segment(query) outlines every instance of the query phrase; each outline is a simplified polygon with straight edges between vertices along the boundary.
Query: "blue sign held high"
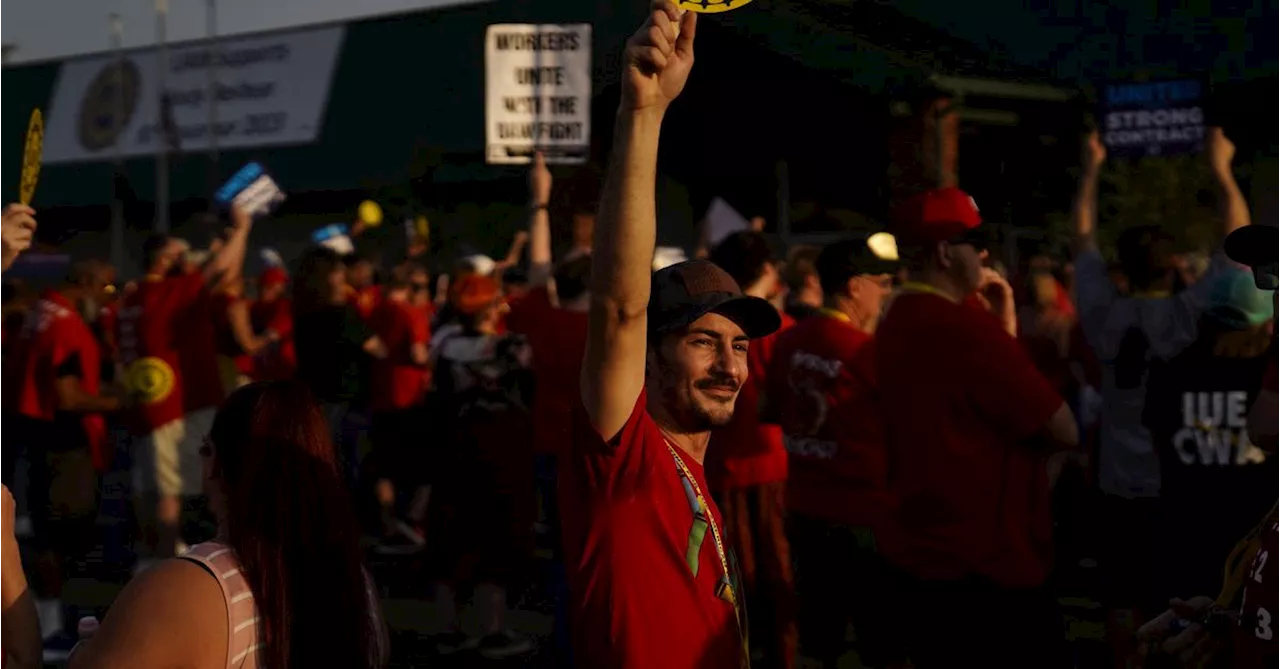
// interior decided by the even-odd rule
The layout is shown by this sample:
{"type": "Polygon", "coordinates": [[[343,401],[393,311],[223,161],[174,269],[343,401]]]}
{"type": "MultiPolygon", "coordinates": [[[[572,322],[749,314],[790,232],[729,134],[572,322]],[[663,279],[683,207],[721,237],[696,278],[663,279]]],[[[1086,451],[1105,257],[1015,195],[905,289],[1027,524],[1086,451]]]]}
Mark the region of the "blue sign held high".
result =
{"type": "Polygon", "coordinates": [[[1202,151],[1205,126],[1203,107],[1207,88],[1199,79],[1181,80],[1133,83],[1111,83],[1104,86],[1099,117],[1101,122],[1099,130],[1110,155],[1120,157],[1139,157],[1193,153],[1202,151]]]}

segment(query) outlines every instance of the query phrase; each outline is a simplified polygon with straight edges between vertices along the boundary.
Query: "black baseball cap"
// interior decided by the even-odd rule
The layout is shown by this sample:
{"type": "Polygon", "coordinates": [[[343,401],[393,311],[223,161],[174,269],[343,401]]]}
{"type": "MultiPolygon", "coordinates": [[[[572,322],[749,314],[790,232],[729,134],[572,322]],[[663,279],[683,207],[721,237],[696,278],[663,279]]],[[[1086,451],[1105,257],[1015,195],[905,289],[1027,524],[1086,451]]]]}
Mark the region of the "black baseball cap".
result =
{"type": "Polygon", "coordinates": [[[656,272],[651,277],[651,294],[647,312],[650,334],[665,334],[687,327],[705,314],[714,312],[723,315],[737,323],[751,339],[772,335],[781,325],[781,318],[777,310],[767,300],[743,294],[739,286],[729,274],[712,262],[700,259],[677,263],[656,272]]]}
{"type": "Polygon", "coordinates": [[[1263,266],[1276,263],[1280,254],[1280,232],[1275,225],[1252,224],[1237,229],[1228,235],[1224,241],[1224,251],[1231,260],[1250,267],[1263,266]]]}
{"type": "Polygon", "coordinates": [[[895,273],[900,266],[896,250],[896,243],[892,235],[885,233],[877,233],[866,238],[851,239],[833,243],[823,248],[816,261],[817,273],[824,292],[829,293],[837,291],[855,276],[891,274],[895,273]]]}

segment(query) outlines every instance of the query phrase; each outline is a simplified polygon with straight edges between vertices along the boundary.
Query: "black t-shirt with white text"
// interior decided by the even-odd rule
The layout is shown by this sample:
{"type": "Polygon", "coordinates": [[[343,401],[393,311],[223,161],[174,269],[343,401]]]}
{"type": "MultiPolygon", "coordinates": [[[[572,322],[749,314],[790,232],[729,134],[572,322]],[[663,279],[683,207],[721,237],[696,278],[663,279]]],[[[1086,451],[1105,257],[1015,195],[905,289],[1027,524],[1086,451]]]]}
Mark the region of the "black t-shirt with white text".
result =
{"type": "MultiPolygon", "coordinates": [[[[1203,337],[1179,355],[1151,369],[1143,417],[1161,465],[1161,509],[1164,550],[1161,560],[1178,566],[1176,571],[1183,574],[1198,572],[1211,581],[1220,579],[1222,562],[1238,541],[1266,514],[1280,493],[1276,458],[1253,445],[1248,436],[1247,415],[1259,392],[1271,353],[1249,358],[1215,356],[1211,337],[1203,337]]],[[[1188,597],[1197,593],[1169,593],[1188,597]]],[[[1185,583],[1189,575],[1175,580],[1185,583]]]]}

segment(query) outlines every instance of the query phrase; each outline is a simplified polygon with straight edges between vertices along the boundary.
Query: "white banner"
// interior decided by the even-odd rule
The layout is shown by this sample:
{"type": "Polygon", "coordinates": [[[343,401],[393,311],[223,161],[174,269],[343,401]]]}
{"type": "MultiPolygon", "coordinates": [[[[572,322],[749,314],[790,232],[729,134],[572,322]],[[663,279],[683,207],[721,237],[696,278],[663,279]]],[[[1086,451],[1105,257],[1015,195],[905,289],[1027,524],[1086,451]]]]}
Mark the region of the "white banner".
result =
{"type": "Polygon", "coordinates": [[[528,164],[535,150],[543,150],[547,163],[580,164],[588,160],[590,144],[591,70],[591,24],[550,25],[500,24],[487,26],[486,39],[486,159],[490,164],[528,164]]]}
{"type": "Polygon", "coordinates": [[[174,46],[169,51],[164,85],[169,97],[167,131],[157,77],[158,53],[155,49],[126,53],[123,68],[117,68],[114,56],[68,61],[60,69],[46,123],[44,163],[104,160],[114,156],[117,144],[123,157],[153,154],[161,142],[175,142],[181,151],[202,151],[210,146],[209,63],[217,61],[216,133],[218,147],[229,149],[315,142],[320,132],[334,69],[338,60],[344,33],[342,25],[311,30],[222,40],[214,52],[207,43],[174,46]]]}

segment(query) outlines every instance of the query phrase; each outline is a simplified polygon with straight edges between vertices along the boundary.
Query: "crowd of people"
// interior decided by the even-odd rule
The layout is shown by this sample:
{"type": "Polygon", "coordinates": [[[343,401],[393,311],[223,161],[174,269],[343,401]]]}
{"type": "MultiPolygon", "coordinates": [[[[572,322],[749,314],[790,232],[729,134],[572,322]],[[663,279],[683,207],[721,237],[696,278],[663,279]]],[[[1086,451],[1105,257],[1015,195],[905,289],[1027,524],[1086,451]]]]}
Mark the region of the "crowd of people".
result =
{"type": "MultiPolygon", "coordinates": [[[[508,621],[513,590],[528,578],[540,535],[555,548],[547,592],[557,603],[554,666],[665,668],[796,667],[802,656],[833,668],[853,649],[864,667],[1073,667],[1054,581],[1067,554],[1099,563],[1112,667],[1276,667],[1277,409],[1275,330],[1276,226],[1253,223],[1232,172],[1234,145],[1219,128],[1208,132],[1205,153],[1217,186],[1223,245],[1200,272],[1185,270],[1171,236],[1155,226],[1126,229],[1109,265],[1097,244],[1098,176],[1107,154],[1095,133],[1084,140],[1070,258],[1036,257],[1010,275],[987,254],[996,239],[972,198],[952,185],[920,193],[894,207],[885,233],[780,253],[760,230],[735,232],[686,262],[655,264],[657,158],[663,117],[693,69],[698,15],[659,1],[626,47],[614,141],[596,218],[577,216],[567,252],[553,258],[552,175],[539,154],[528,172],[528,223],[505,260],[471,255],[434,274],[414,249],[393,264],[316,245],[294,263],[243,276],[254,218],[233,207],[225,233],[204,252],[175,237],[151,236],[142,249],[146,275],[116,289],[115,270],[99,260],[76,262],[63,280],[18,309],[5,304],[4,375],[3,653],[8,667],[38,667],[49,639],[68,641],[70,667],[384,667],[393,653],[369,556],[406,559],[429,589],[445,631],[430,640],[440,657],[511,659],[534,648],[508,621]],[[71,621],[59,601],[68,568],[94,547],[101,475],[127,456],[138,529],[136,571],[102,620],[71,621]],[[1061,526],[1082,510],[1059,503],[1070,480],[1098,494],[1089,520],[1097,554],[1073,555],[1061,526]],[[14,462],[24,458],[34,558],[25,562],[15,533],[14,462]],[[479,633],[459,623],[468,598],[482,621],[479,633]]],[[[32,242],[36,212],[11,204],[3,219],[5,268],[32,242]]]]}

